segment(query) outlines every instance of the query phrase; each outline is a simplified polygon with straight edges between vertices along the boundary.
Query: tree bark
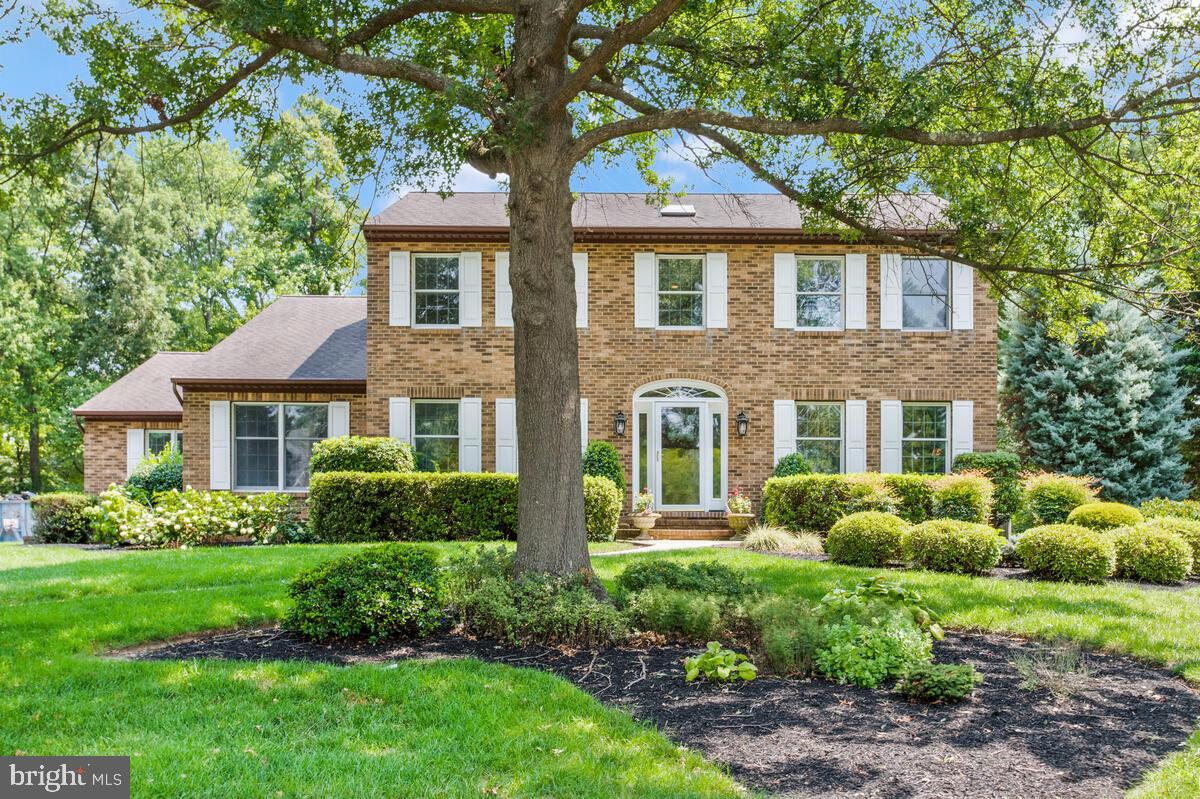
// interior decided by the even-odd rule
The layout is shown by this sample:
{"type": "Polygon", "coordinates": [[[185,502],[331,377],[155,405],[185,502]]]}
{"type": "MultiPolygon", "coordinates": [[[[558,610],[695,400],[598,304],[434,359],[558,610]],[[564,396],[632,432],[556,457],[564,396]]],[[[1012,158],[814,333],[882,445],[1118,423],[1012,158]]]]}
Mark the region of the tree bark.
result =
{"type": "MultiPolygon", "coordinates": [[[[583,508],[576,300],[574,287],[571,177],[571,122],[565,111],[532,114],[519,140],[509,147],[510,280],[513,292],[515,376],[520,482],[516,573],[591,573],[583,508]]],[[[516,15],[514,66],[509,80],[512,93],[535,108],[565,77],[566,59],[555,40],[562,23],[563,5],[543,1],[521,4],[516,15]]]]}
{"type": "Polygon", "coordinates": [[[33,388],[33,379],[29,367],[21,367],[20,374],[25,395],[25,408],[28,431],[28,458],[30,489],[34,492],[40,492],[42,488],[42,480],[40,458],[40,415],[33,388]]]}

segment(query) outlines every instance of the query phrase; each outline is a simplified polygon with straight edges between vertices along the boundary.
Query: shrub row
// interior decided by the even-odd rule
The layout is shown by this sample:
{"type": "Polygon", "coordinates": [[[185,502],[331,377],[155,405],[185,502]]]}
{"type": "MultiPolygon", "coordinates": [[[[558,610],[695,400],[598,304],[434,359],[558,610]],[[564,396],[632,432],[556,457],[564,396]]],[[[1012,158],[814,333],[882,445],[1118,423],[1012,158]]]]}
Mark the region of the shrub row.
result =
{"type": "MultiPolygon", "coordinates": [[[[316,539],[328,542],[377,541],[484,540],[515,539],[517,528],[518,477],[510,474],[462,473],[329,472],[313,474],[309,492],[310,525],[316,539]]],[[[584,476],[585,513],[589,540],[611,540],[615,535],[621,507],[620,493],[608,478],[584,476]]]]}
{"type": "Polygon", "coordinates": [[[985,574],[999,563],[1004,541],[995,529],[983,524],[950,519],[933,519],[911,526],[896,515],[874,511],[867,511],[848,515],[839,520],[830,531],[825,543],[826,551],[834,562],[863,567],[877,567],[901,560],[929,570],[964,574],[985,574]]]}
{"type": "Polygon", "coordinates": [[[993,485],[987,478],[977,473],[961,473],[942,476],[903,474],[861,474],[841,475],[813,474],[769,479],[764,486],[763,497],[765,523],[795,531],[827,532],[842,517],[855,512],[874,511],[896,514],[909,523],[919,523],[932,518],[949,518],[978,523],[987,522],[992,512],[993,485]]]}

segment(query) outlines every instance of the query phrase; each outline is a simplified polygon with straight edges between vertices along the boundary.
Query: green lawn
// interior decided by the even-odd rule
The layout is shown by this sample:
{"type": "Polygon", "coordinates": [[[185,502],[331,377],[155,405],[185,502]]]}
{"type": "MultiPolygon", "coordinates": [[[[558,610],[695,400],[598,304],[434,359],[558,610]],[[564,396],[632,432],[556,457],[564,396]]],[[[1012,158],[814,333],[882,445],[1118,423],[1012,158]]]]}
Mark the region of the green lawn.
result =
{"type": "MultiPolygon", "coordinates": [[[[303,568],[357,547],[307,546],[120,553],[0,545],[0,753],[131,753],[136,796],[480,796],[641,797],[743,796],[722,771],[548,674],[468,661],[343,668],[308,664],[270,663],[253,666],[209,661],[128,663],[95,657],[104,650],[200,630],[268,622],[283,612],[287,580],[303,568]]],[[[1153,660],[1200,683],[1200,591],[1172,592],[1113,586],[1069,586],[904,572],[895,576],[920,589],[950,627],[1000,630],[1045,637],[1064,635],[1093,646],[1153,660]]],[[[670,555],[681,560],[717,557],[746,572],[770,590],[817,598],[834,585],[852,585],[872,571],[725,550],[691,550],[670,555]]],[[[1164,764],[1135,795],[1140,798],[1200,796],[1200,743],[1164,764]]],[[[595,559],[600,576],[611,578],[637,554],[595,559]]]]}

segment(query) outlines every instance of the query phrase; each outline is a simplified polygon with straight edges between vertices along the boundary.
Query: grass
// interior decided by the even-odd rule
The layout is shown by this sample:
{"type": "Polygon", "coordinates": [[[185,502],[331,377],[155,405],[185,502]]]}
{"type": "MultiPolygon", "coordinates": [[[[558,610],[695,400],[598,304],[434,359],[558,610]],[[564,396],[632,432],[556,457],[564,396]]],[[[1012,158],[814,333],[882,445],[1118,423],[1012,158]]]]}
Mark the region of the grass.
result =
{"type": "MultiPolygon", "coordinates": [[[[284,607],[286,582],[299,570],[356,547],[338,546],[214,549],[116,554],[0,545],[0,753],[134,753],[135,795],[144,796],[422,796],[537,796],[737,796],[740,790],[721,771],[550,675],[469,661],[343,668],[299,663],[129,663],[96,658],[103,650],[205,629],[277,620],[284,607]]],[[[1200,684],[1200,590],[1160,591],[1121,585],[1084,586],[966,577],[911,571],[893,575],[921,592],[950,628],[1002,631],[1047,639],[1061,638],[1159,663],[1200,684]]],[[[782,559],[732,549],[672,552],[679,561],[719,558],[775,592],[817,599],[834,586],[849,586],[879,570],[782,559]]],[[[1131,794],[1139,799],[1200,797],[1200,732],[1187,750],[1169,759],[1131,794]]],[[[638,554],[595,559],[597,574],[610,581],[638,554]]]]}

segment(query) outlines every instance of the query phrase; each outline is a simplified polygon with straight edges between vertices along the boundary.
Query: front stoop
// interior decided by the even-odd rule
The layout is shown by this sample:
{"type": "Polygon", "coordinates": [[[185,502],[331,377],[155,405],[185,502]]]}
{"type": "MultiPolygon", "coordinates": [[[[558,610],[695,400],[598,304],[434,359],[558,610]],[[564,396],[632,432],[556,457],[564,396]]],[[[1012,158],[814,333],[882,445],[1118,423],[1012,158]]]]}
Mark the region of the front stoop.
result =
{"type": "MultiPolygon", "coordinates": [[[[721,512],[710,512],[692,511],[676,512],[664,511],[649,534],[651,538],[661,540],[726,540],[732,537],[725,514],[721,512]]],[[[628,516],[623,516],[617,534],[618,539],[635,538],[639,533],[630,522],[628,516]]]]}

